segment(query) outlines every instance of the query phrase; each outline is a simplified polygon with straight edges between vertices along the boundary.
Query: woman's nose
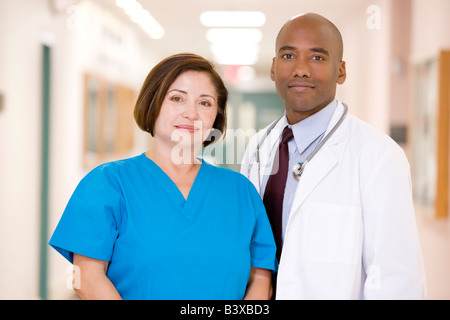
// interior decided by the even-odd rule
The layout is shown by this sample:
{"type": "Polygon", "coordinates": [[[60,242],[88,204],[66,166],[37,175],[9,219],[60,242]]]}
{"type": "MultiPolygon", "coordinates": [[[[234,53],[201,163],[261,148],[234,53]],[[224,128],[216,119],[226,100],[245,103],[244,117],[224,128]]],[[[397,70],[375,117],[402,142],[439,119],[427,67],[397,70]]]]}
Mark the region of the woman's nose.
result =
{"type": "Polygon", "coordinates": [[[198,119],[198,112],[197,107],[194,102],[190,102],[186,104],[183,114],[183,117],[194,120],[198,119]]]}

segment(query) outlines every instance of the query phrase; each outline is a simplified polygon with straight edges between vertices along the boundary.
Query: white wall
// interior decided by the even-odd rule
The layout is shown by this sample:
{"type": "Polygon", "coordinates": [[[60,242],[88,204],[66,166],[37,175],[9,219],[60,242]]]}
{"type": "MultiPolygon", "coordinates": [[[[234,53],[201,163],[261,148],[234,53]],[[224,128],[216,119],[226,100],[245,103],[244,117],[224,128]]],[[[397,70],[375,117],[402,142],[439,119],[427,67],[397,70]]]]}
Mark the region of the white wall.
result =
{"type": "Polygon", "coordinates": [[[1,249],[0,278],[0,298],[37,297],[37,284],[39,245],[39,209],[40,197],[39,193],[40,179],[40,122],[35,120],[40,118],[40,94],[41,60],[40,42],[44,28],[54,28],[57,24],[49,25],[44,23],[49,17],[48,11],[43,8],[42,1],[0,1],[0,71],[0,90],[5,96],[5,109],[0,115],[0,242],[1,249]]]}
{"type": "Polygon", "coordinates": [[[449,17],[450,11],[450,1],[446,0],[413,0],[412,21],[412,43],[411,62],[416,63],[436,56],[439,50],[450,50],[450,21],[449,17]]]}
{"type": "Polygon", "coordinates": [[[344,59],[347,69],[347,78],[345,84],[338,86],[337,97],[348,104],[351,113],[368,122],[379,129],[387,133],[389,128],[389,58],[391,25],[390,21],[391,5],[389,0],[379,0],[377,1],[367,2],[367,6],[362,7],[361,11],[352,12],[349,16],[346,24],[339,25],[344,41],[344,59]],[[379,11],[375,13],[366,11],[370,4],[375,4],[379,11]],[[373,18],[379,18],[380,26],[373,27],[373,18]]]}
{"type": "MultiPolygon", "coordinates": [[[[83,72],[90,72],[139,90],[144,78],[159,57],[145,44],[130,24],[124,23],[89,1],[79,1],[76,6],[58,13],[53,12],[47,0],[22,0],[10,1],[0,0],[0,91],[5,97],[5,108],[0,114],[0,299],[30,299],[39,298],[39,267],[41,155],[41,88],[42,64],[41,44],[45,43],[51,45],[51,109],[49,237],[53,231],[76,185],[86,172],[82,165],[83,109],[83,72]],[[114,42],[108,42],[105,30],[122,38],[120,47],[114,47],[114,42]]],[[[61,298],[72,293],[64,284],[70,275],[66,270],[68,263],[49,247],[49,268],[48,277],[50,298],[61,298]]],[[[148,136],[137,133],[136,153],[145,151],[148,136]]]]}

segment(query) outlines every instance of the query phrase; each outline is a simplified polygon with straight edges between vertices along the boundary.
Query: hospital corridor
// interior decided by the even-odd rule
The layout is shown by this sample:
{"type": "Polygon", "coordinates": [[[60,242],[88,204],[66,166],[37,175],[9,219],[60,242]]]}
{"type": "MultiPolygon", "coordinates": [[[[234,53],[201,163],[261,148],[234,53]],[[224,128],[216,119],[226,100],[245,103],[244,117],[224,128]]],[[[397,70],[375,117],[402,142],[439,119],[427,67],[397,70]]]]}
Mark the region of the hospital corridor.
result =
{"type": "MultiPolygon", "coordinates": [[[[402,148],[410,165],[414,209],[425,268],[428,300],[450,300],[450,18],[450,0],[319,0],[313,1],[291,0],[189,0],[0,0],[0,300],[66,300],[79,299],[73,291],[73,269],[70,263],[48,244],[72,194],[82,178],[103,163],[142,155],[152,146],[153,138],[137,126],[133,112],[141,88],[150,70],[162,60],[174,54],[193,53],[202,56],[213,63],[228,89],[226,137],[202,149],[201,157],[213,165],[239,172],[249,139],[285,113],[285,107],[271,78],[277,35],[284,23],[294,16],[309,12],[320,14],[334,23],[342,35],[346,77],[345,82],[337,86],[336,98],[348,104],[348,112],[389,136],[402,148]]],[[[398,241],[406,235],[397,233],[398,241]]]]}

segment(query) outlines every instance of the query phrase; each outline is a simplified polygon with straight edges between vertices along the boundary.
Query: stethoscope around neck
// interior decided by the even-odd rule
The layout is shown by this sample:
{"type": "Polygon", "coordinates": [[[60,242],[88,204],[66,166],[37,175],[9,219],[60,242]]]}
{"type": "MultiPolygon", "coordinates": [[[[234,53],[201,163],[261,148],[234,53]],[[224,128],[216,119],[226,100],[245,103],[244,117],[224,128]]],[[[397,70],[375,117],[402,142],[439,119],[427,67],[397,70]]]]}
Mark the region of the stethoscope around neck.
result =
{"type": "MultiPolygon", "coordinates": [[[[342,103],[344,107],[343,113],[336,124],[333,127],[312,152],[302,163],[299,162],[294,165],[291,170],[294,177],[298,180],[300,179],[306,166],[333,134],[342,123],[346,116],[348,111],[348,106],[344,103],[342,103]]],[[[283,115],[271,124],[266,131],[259,141],[256,147],[254,155],[257,168],[258,186],[261,187],[260,180],[260,147],[268,136],[272,130],[279,122],[284,116],[283,115]]],[[[253,164],[250,160],[248,168],[247,177],[250,178],[251,169],[252,169],[253,164]]]]}

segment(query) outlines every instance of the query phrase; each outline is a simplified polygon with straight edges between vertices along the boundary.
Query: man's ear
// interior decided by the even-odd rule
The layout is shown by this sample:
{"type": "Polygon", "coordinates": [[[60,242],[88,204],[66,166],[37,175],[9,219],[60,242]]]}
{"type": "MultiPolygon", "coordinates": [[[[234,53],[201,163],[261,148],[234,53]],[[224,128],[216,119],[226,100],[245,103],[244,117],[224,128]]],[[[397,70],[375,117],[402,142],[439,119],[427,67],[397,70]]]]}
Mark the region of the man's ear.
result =
{"type": "Polygon", "coordinates": [[[341,61],[339,67],[339,71],[337,81],[337,83],[341,85],[342,84],[345,82],[346,76],[346,65],[345,61],[341,61]]]}
{"type": "Polygon", "coordinates": [[[272,81],[275,81],[275,74],[274,70],[275,66],[275,58],[274,56],[270,72],[270,77],[272,81]]]}

